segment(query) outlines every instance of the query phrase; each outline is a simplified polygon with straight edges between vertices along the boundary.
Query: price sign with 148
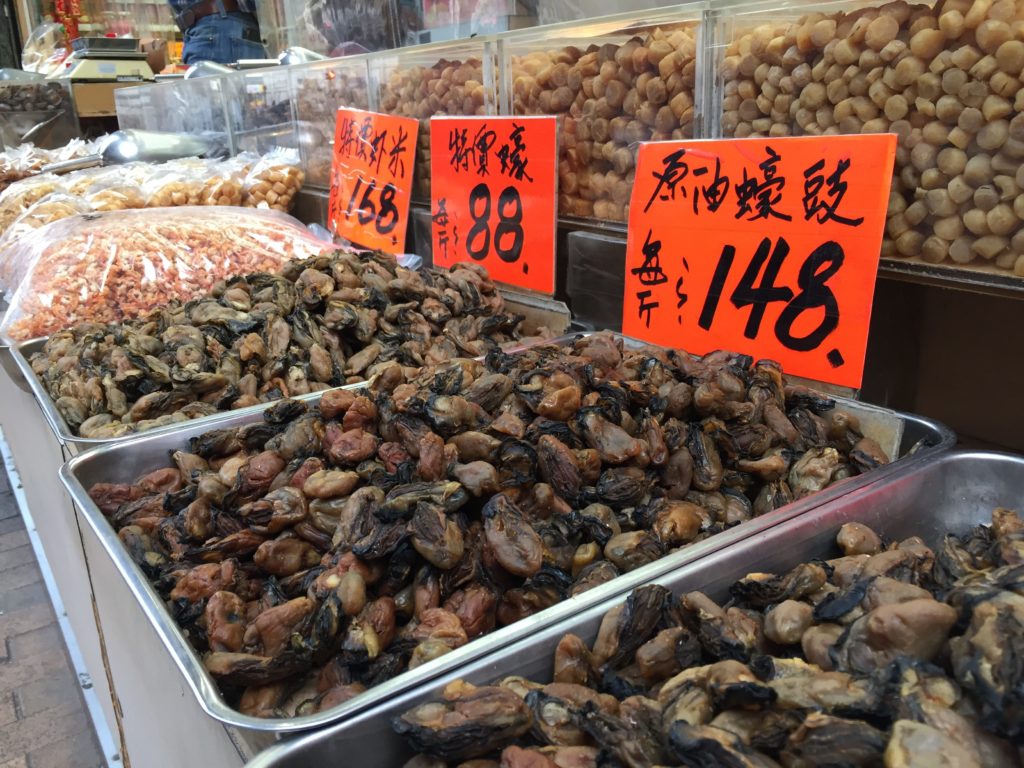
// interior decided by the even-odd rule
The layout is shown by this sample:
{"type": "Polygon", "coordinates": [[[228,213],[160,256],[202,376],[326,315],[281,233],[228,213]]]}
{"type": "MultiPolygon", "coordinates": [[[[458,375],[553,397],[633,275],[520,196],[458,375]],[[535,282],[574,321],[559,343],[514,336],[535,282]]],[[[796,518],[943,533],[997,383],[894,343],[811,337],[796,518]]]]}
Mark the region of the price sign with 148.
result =
{"type": "Polygon", "coordinates": [[[554,290],[554,270],[557,145],[557,123],[554,117],[439,117],[431,120],[431,204],[433,259],[436,265],[449,267],[465,260],[482,264],[497,281],[547,293],[554,290]]]}
{"type": "Polygon", "coordinates": [[[641,145],[630,208],[622,329],[628,335],[701,354],[724,348],[778,361],[792,374],[855,388],[860,386],[895,147],[893,135],[867,135],[649,143],[641,145]]]}
{"type": "Polygon", "coordinates": [[[400,253],[404,250],[418,130],[418,120],[345,108],[340,108],[337,113],[328,216],[328,223],[334,233],[364,247],[375,248],[391,253],[400,253]]]}

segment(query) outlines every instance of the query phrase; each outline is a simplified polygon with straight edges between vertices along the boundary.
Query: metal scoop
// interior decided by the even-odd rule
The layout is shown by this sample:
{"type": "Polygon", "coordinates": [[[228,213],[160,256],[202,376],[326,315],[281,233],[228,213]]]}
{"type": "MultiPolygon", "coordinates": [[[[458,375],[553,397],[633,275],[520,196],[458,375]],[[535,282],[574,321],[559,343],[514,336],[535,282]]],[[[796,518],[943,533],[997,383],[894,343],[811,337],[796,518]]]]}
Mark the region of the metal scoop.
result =
{"type": "Polygon", "coordinates": [[[41,172],[61,174],[92,167],[123,164],[136,161],[151,162],[163,162],[184,157],[201,156],[212,156],[224,154],[223,147],[214,137],[140,130],[120,130],[111,134],[98,153],[51,164],[43,167],[41,172]]]}

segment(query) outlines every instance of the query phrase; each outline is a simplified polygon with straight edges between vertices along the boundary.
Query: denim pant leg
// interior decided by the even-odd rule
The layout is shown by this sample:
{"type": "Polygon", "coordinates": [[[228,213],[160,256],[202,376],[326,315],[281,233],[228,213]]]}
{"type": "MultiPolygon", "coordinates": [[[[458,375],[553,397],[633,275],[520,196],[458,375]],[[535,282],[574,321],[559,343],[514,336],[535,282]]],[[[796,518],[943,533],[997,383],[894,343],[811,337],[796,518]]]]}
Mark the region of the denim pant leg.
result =
{"type": "Polygon", "coordinates": [[[205,60],[226,64],[234,63],[240,59],[265,58],[266,54],[262,44],[246,38],[246,30],[250,30],[249,37],[257,28],[247,14],[230,13],[225,16],[215,14],[202,18],[185,33],[182,63],[189,65],[205,60]]]}

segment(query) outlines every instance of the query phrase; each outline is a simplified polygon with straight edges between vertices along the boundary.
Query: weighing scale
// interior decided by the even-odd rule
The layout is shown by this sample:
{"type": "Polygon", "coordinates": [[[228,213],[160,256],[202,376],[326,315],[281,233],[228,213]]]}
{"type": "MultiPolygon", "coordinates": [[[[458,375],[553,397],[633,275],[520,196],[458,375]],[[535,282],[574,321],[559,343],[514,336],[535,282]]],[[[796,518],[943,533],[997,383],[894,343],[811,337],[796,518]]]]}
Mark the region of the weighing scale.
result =
{"type": "Polygon", "coordinates": [[[72,81],[72,92],[78,117],[116,117],[114,89],[155,79],[147,60],[147,53],[141,50],[140,41],[134,38],[103,38],[89,37],[72,40],[72,52],[65,63],[65,69],[60,76],[72,81]]]}

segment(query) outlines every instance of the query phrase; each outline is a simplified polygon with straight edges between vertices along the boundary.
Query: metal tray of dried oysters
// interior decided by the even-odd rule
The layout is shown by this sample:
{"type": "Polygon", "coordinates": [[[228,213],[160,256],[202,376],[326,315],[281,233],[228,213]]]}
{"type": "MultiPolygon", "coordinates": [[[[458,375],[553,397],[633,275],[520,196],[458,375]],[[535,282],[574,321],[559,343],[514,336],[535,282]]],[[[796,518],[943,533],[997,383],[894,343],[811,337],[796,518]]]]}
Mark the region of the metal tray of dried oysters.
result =
{"type": "MultiPolygon", "coordinates": [[[[283,733],[317,728],[344,719],[391,699],[401,693],[466,665],[512,643],[534,636],[546,627],[579,614],[600,603],[751,537],[755,537],[786,521],[803,516],[823,505],[883,481],[904,467],[915,466],[948,449],[955,443],[952,431],[934,421],[837,398],[831,409],[844,424],[856,423],[852,415],[857,413],[864,440],[874,437],[880,443],[888,442],[894,446],[890,454],[895,460],[854,476],[847,476],[820,490],[793,501],[776,499],[775,507],[751,519],[752,499],[745,500],[747,521],[738,523],[723,506],[713,513],[721,517],[721,525],[711,523],[710,513],[704,519],[708,526],[701,529],[707,534],[691,530],[690,544],[677,546],[668,538],[656,548],[658,554],[636,561],[632,550],[621,551],[605,549],[623,557],[622,575],[614,568],[610,569],[613,578],[599,568],[592,572],[602,574],[577,591],[562,586],[557,598],[532,614],[524,608],[524,618],[501,621],[506,625],[495,629],[493,622],[483,634],[436,657],[427,656],[420,665],[403,671],[367,686],[364,691],[348,696],[337,705],[311,713],[303,706],[295,707],[293,716],[280,716],[280,709],[274,709],[262,717],[242,713],[226,697],[208,668],[212,654],[200,655],[187,639],[172,617],[166,599],[156,589],[119,539],[118,533],[88,492],[96,483],[133,484],[142,475],[173,466],[169,458],[176,451],[189,452],[198,450],[196,441],[212,444],[236,428],[259,427],[264,418],[262,411],[231,415],[217,420],[218,436],[200,440],[210,429],[210,423],[184,423],[172,433],[141,435],[126,443],[97,448],[72,459],[61,470],[62,480],[136,597],[141,608],[156,630],[205,710],[220,721],[240,728],[283,733]]],[[[521,355],[558,353],[568,347],[585,349],[580,355],[596,355],[595,349],[603,349],[604,353],[617,349],[623,367],[627,356],[633,361],[676,353],[642,345],[643,354],[629,356],[621,350],[634,351],[639,343],[613,334],[599,333],[570,336],[550,342],[544,342],[500,355],[496,364],[527,365],[521,355]]],[[[479,510],[471,514],[489,515],[486,508],[493,503],[502,510],[494,514],[509,514],[504,494],[494,495],[494,484],[482,491],[479,483],[460,474],[458,483],[442,482],[457,486],[466,483],[465,487],[446,489],[440,504],[470,489],[479,498],[465,508],[479,510]],[[485,501],[485,511],[479,512],[480,503],[485,501]]],[[[631,450],[637,443],[621,429],[612,429],[604,424],[601,434],[610,438],[610,443],[602,447],[608,451],[631,450]]],[[[520,453],[501,460],[502,472],[516,472],[517,461],[534,449],[522,448],[522,440],[516,440],[520,453]]],[[[434,369],[426,380],[442,386],[452,380],[446,373],[465,366],[455,365],[434,369]]],[[[316,406],[322,401],[326,404],[343,395],[336,393],[319,393],[307,401],[307,406],[316,406]]],[[[215,671],[220,675],[233,675],[232,659],[220,656],[215,671]],[[220,667],[220,661],[228,662],[228,667],[220,667]]],[[[365,535],[373,539],[382,531],[398,523],[385,523],[378,519],[365,535]]],[[[609,566],[597,544],[591,544],[593,566],[609,566]]],[[[364,486],[354,491],[349,484],[347,500],[353,499],[362,491],[373,493],[377,488],[364,486]]],[[[553,503],[549,492],[542,502],[539,490],[532,500],[520,498],[522,503],[553,503]]],[[[782,382],[776,366],[769,364],[762,373],[782,382]]],[[[544,384],[531,372],[533,386],[553,386],[558,383],[556,376],[544,384]]],[[[354,547],[340,549],[333,543],[333,549],[363,557],[362,550],[354,547]]],[[[812,392],[802,391],[793,396],[821,402],[812,392]]],[[[611,483],[600,492],[610,494],[625,486],[611,483]]],[[[538,445],[553,444],[547,434],[537,439],[538,445]]],[[[405,486],[389,486],[399,499],[405,486]]],[[[600,477],[621,477],[610,468],[600,477]]],[[[543,484],[530,479],[530,493],[543,484]]],[[[584,568],[576,578],[578,583],[587,579],[584,568]]],[[[661,375],[656,371],[646,369],[648,379],[661,375]]],[[[547,420],[543,422],[557,434],[559,429],[547,420]]],[[[366,481],[368,486],[375,486],[377,482],[371,475],[366,481]]],[[[596,492],[593,488],[584,488],[579,492],[592,494],[596,492]]],[[[596,449],[582,451],[589,456],[599,453],[596,449]]],[[[509,573],[515,573],[515,563],[507,566],[509,573]]],[[[282,401],[272,408],[282,413],[282,401]]],[[[497,417],[487,417],[495,419],[490,424],[496,429],[498,425],[497,417]]],[[[751,465],[748,469],[760,471],[764,467],[751,465]]],[[[618,523],[609,519],[606,525],[616,527],[618,523]]],[[[486,377],[482,371],[478,371],[478,381],[486,377]]],[[[382,434],[385,422],[383,414],[380,421],[382,434]]],[[[524,595],[523,604],[529,603],[530,596],[524,595]]],[[[508,557],[514,562],[516,555],[507,552],[508,557]]],[[[692,437],[700,442],[702,432],[692,437]]],[[[540,563],[535,563],[532,573],[536,573],[540,563]]],[[[459,459],[463,462],[470,460],[460,454],[459,459]]],[[[550,402],[561,402],[560,395],[550,402]]],[[[467,464],[448,465],[465,468],[467,464]]],[[[651,534],[645,534],[649,546],[651,534]]],[[[487,462],[471,461],[470,465],[487,462]]],[[[613,540],[604,539],[602,546],[613,540]]]]}
{"type": "MultiPolygon", "coordinates": [[[[760,531],[713,554],[652,578],[678,597],[698,590],[721,606],[730,599],[730,586],[752,573],[762,580],[773,574],[785,575],[805,563],[818,563],[844,555],[837,543],[837,531],[850,522],[867,526],[886,543],[918,537],[937,554],[947,544],[946,535],[968,536],[975,527],[991,523],[995,507],[1019,505],[1024,487],[1024,458],[1007,454],[963,451],[949,453],[901,468],[882,481],[859,489],[819,506],[816,511],[760,531]]],[[[298,768],[311,765],[358,765],[362,768],[393,768],[411,759],[415,753],[393,728],[394,719],[427,702],[440,701],[445,687],[458,680],[477,686],[489,686],[513,676],[521,681],[510,688],[525,692],[526,681],[542,684],[552,681],[554,652],[567,633],[577,636],[589,648],[593,647],[605,615],[624,601],[622,595],[587,609],[434,680],[334,726],[276,744],[250,761],[247,768],[298,768]]],[[[850,735],[830,743],[833,750],[849,749],[850,735]]],[[[473,730],[477,743],[489,737],[486,723],[473,730]]],[[[435,725],[441,724],[441,707],[437,707],[435,725]]],[[[746,765],[761,765],[755,758],[741,762],[746,765]]],[[[565,722],[547,727],[571,727],[565,722]]],[[[967,740],[969,730],[957,734],[967,740]]]]}
{"type": "MultiPolygon", "coordinates": [[[[76,453],[93,447],[128,441],[140,435],[172,432],[185,424],[199,423],[211,424],[227,416],[262,412],[272,401],[263,402],[245,407],[210,413],[208,407],[190,416],[185,415],[190,408],[203,408],[203,403],[194,401],[172,415],[152,420],[145,426],[115,436],[83,437],[70,426],[64,414],[32,367],[32,357],[43,350],[49,337],[43,337],[17,342],[0,335],[0,364],[18,386],[35,397],[46,420],[57,439],[76,453]]],[[[550,332],[563,333],[569,325],[569,313],[565,304],[543,296],[522,293],[499,286],[507,311],[519,314],[524,318],[521,328],[525,340],[521,342],[506,342],[505,346],[520,347],[524,344],[538,343],[533,335],[541,328],[547,328],[550,332]]],[[[319,392],[293,396],[299,400],[316,400],[319,392]]],[[[363,386],[365,381],[340,387],[357,388],[363,386]]]]}

